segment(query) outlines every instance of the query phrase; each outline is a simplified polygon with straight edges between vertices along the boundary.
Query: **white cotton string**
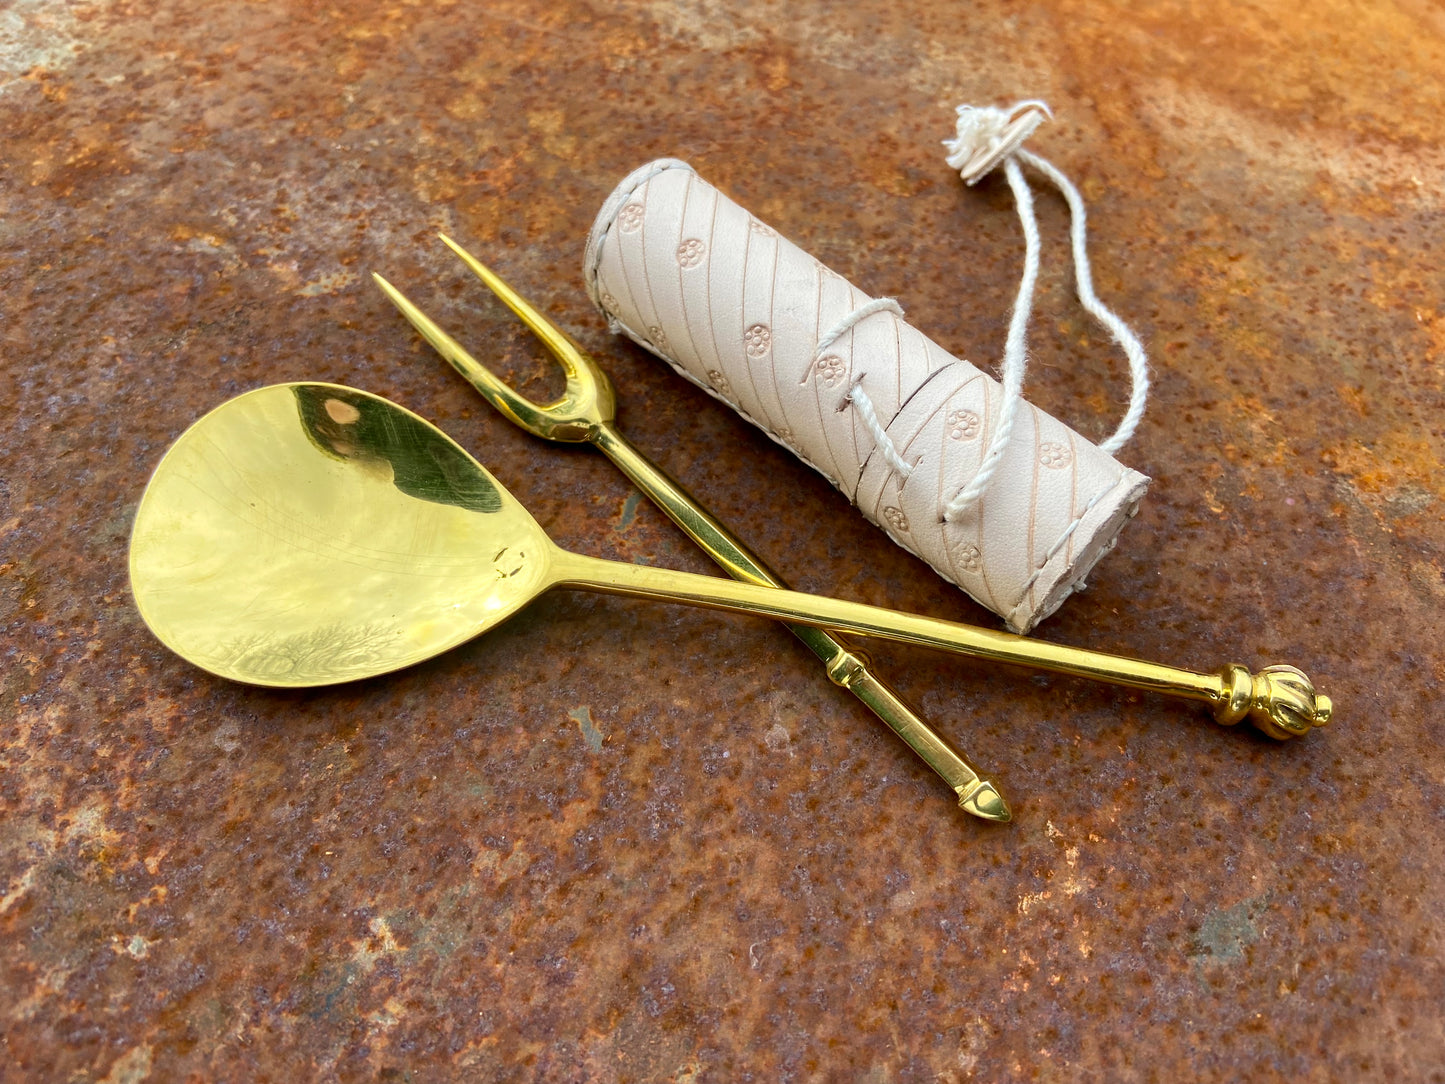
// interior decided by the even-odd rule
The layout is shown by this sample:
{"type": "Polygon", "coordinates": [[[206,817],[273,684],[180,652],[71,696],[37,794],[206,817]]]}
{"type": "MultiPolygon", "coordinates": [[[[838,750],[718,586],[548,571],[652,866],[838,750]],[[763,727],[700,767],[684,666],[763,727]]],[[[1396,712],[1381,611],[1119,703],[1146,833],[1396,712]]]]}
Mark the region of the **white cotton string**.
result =
{"type": "Polygon", "coordinates": [[[1003,390],[997,426],[978,470],[967,486],[944,507],[944,518],[951,521],[973,505],[983,494],[999,467],[1010,439],[1020,400],[1027,359],[1027,330],[1039,267],[1039,238],[1031,192],[1014,158],[1010,156],[1004,160],[1005,173],[1015,198],[1026,245],[1024,269],[1016,298],[1006,341],[1002,369],[1003,390]]]}
{"type": "Polygon", "coordinates": [[[1117,453],[1133,435],[1143,415],[1148,395],[1149,379],[1145,350],[1136,335],[1117,315],[1100,301],[1094,290],[1086,238],[1086,210],[1081,195],[1069,179],[1051,163],[1042,157],[1021,148],[1015,152],[1020,160],[1038,170],[1057,187],[1069,205],[1071,216],[1071,238],[1076,281],[1076,291],[1083,306],[1111,335],[1125,353],[1130,366],[1132,385],[1129,407],[1114,434],[1097,446],[1111,455],[1117,453]]]}
{"type": "MultiPolygon", "coordinates": [[[[874,440],[877,449],[892,468],[906,480],[912,472],[912,466],[901,456],[878,416],[871,400],[861,386],[860,375],[850,389],[846,401],[852,403],[874,440]]],[[[889,312],[900,318],[904,316],[904,310],[894,298],[875,298],[855,309],[841,319],[819,338],[814,351],[814,364],[821,360],[826,350],[863,319],[880,312],[889,312]]]]}
{"type": "Polygon", "coordinates": [[[885,298],[872,299],[851,312],[836,323],[825,333],[820,338],[815,348],[815,359],[859,322],[867,317],[879,312],[888,311],[901,318],[905,315],[902,307],[894,298],[885,298]]]}
{"type": "Polygon", "coordinates": [[[906,480],[914,469],[898,452],[891,438],[883,426],[870,399],[861,386],[861,376],[849,391],[848,399],[853,405],[874,439],[876,448],[894,470],[906,480]]]}
{"type": "Polygon", "coordinates": [[[1026,334],[1038,269],[1038,235],[1030,191],[1017,165],[1020,161],[1038,170],[1060,190],[1070,208],[1072,253],[1075,266],[1076,289],[1082,305],[1122,348],[1130,365],[1132,387],[1128,410],[1114,434],[1098,447],[1111,455],[1121,449],[1134,433],[1144,412],[1149,386],[1146,356],[1142,345],[1129,327],[1100,301],[1095,293],[1087,250],[1086,210],[1081,196],[1069,179],[1048,161],[1022,148],[1021,144],[1050,113],[1046,104],[1030,99],[1006,111],[991,107],[959,106],[956,137],[945,142],[948,162],[970,186],[1001,162],[1016,200],[1026,242],[1025,266],[1011,321],[1002,365],[1003,393],[997,427],[975,477],[944,508],[945,519],[952,520],[973,505],[982,495],[997,470],[1010,437],[1021,396],[1026,357],[1026,334]]]}

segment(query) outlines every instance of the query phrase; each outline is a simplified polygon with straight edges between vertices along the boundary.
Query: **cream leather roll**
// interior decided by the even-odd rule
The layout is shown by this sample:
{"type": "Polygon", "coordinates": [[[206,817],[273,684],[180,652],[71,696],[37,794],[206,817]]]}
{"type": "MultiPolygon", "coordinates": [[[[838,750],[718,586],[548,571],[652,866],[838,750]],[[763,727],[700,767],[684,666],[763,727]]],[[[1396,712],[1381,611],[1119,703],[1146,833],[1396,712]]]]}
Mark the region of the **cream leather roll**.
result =
{"type": "Polygon", "coordinates": [[[950,353],[723,195],[681,160],[661,159],[632,172],[605,202],[589,237],[583,271],[589,293],[616,330],[626,334],[731,407],[828,478],[880,529],[1022,633],[1058,608],[1110,548],[1149,482],[1032,404],[1021,404],[1001,465],[977,504],[946,520],[943,509],[974,477],[997,421],[1001,388],[993,378],[950,353]],[[826,337],[851,318],[851,325],[830,343],[826,337]]]}

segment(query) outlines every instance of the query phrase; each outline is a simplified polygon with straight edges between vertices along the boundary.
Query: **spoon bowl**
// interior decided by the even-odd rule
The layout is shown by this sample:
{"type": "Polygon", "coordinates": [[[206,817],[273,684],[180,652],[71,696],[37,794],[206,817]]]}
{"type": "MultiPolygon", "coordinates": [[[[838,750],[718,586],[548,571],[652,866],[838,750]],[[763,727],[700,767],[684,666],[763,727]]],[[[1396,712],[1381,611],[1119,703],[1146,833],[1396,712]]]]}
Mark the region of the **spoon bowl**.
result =
{"type": "Polygon", "coordinates": [[[366,392],[324,383],[293,383],[260,388],[223,404],[190,427],[161,460],[140,503],[132,536],[129,568],[134,596],[144,620],[167,647],[209,672],[244,683],[281,687],[324,685],[386,673],[435,656],[504,621],[546,587],[547,553],[555,549],[530,514],[458,445],[410,411],[366,392]]]}

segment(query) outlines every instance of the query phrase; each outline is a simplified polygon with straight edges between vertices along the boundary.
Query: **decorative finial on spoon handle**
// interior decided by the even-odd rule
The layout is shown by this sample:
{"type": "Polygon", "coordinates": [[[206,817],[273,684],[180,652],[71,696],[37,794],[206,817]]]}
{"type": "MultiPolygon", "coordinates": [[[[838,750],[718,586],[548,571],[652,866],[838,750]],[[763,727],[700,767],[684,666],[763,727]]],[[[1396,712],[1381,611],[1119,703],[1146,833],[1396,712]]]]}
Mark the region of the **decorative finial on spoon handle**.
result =
{"type": "Polygon", "coordinates": [[[1314,728],[1327,725],[1333,712],[1330,697],[1317,693],[1309,677],[1295,667],[1281,664],[1264,667],[1258,674],[1252,674],[1244,665],[1232,664],[1222,669],[1223,694],[1214,711],[1216,721],[1225,726],[1233,726],[1246,718],[1260,731],[1279,740],[1302,736],[1314,728]]]}

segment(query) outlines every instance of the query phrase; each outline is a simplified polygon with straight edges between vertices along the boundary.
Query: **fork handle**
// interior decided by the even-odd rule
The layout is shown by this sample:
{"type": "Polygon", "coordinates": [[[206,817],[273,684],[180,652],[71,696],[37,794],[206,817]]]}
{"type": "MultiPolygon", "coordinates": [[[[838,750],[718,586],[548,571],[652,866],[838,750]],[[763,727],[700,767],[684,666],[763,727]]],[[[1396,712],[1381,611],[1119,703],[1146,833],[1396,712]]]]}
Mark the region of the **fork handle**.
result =
{"type": "MultiPolygon", "coordinates": [[[[960,752],[909,708],[893,690],[872,672],[868,660],[826,631],[789,622],[788,628],[823,662],[830,679],[853,694],[893,730],[957,793],[961,808],[986,820],[1007,821],[1012,817],[1007,805],[992,783],[982,779],[960,752]]],[[[602,451],[733,579],[761,586],[787,589],[786,583],[691,497],[683,488],[649,460],[609,422],[594,425],[587,439],[602,451]]]]}

